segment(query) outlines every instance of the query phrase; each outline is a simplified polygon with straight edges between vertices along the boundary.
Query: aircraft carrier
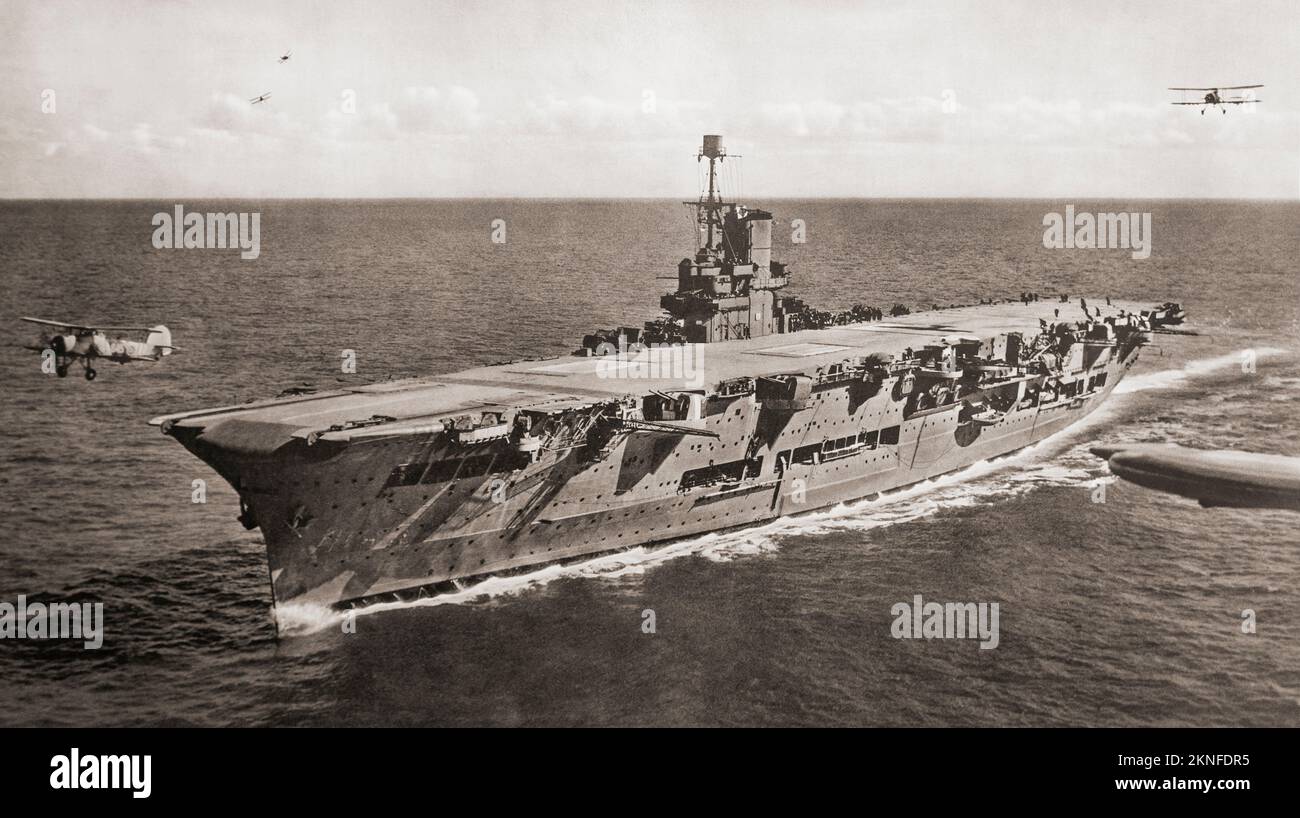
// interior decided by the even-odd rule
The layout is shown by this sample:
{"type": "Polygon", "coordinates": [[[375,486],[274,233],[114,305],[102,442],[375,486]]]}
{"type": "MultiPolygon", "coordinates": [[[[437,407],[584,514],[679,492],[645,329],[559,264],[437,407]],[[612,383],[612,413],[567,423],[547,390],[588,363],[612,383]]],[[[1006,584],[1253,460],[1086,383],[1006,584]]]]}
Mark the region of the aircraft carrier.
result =
{"type": "Polygon", "coordinates": [[[214,469],[240,493],[240,522],[265,538],[274,601],[341,606],[444,592],[490,576],[766,521],[894,490],[1032,445],[1076,422],[1100,405],[1134,364],[1153,330],[1184,320],[1177,303],[1149,308],[1105,299],[1021,298],[913,313],[862,308],[830,317],[781,292],[791,281],[788,267],[771,259],[772,214],[727,200],[717,186],[718,166],[728,158],[720,136],[706,136],[698,158],[708,162],[707,189],[689,205],[698,229],[697,251],[677,264],[678,290],[661,298],[665,317],[640,327],[591,334],[573,356],[485,366],[454,373],[319,392],[300,391],[259,402],[173,414],[151,420],[214,469]]]}

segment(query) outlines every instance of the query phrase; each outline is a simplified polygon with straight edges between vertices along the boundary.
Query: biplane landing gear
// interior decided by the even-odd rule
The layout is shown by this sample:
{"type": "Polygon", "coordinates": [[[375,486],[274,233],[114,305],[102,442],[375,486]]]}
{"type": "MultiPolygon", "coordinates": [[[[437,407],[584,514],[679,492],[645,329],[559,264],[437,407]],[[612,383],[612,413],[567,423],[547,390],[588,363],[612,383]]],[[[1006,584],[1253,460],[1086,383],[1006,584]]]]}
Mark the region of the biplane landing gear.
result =
{"type": "Polygon", "coordinates": [[[88,366],[85,370],[84,376],[87,381],[92,381],[96,379],[97,373],[95,369],[88,366]]]}
{"type": "Polygon", "coordinates": [[[69,368],[67,364],[56,364],[55,370],[58,377],[63,378],[67,376],[69,368]]]}

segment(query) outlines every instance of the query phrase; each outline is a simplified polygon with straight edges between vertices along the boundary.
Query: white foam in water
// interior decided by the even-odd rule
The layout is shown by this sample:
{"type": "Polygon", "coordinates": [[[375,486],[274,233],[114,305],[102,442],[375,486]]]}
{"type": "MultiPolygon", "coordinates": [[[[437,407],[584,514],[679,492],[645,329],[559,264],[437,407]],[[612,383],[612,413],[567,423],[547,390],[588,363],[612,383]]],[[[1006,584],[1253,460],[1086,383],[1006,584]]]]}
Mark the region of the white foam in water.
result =
{"type": "Polygon", "coordinates": [[[1172,388],[1181,385],[1191,378],[1243,363],[1247,354],[1253,351],[1257,361],[1277,355],[1285,354],[1286,350],[1270,347],[1251,350],[1244,349],[1217,357],[1191,361],[1179,369],[1164,370],[1126,378],[1116,387],[1113,394],[1125,394],[1152,389],[1172,388]]]}
{"type": "Polygon", "coordinates": [[[488,578],[462,590],[419,599],[376,603],[345,612],[314,604],[288,603],[275,609],[280,635],[306,635],[339,625],[347,615],[362,616],[397,609],[467,603],[514,595],[546,585],[555,579],[580,577],[614,579],[643,574],[647,568],[677,557],[695,553],[717,561],[726,561],[742,555],[751,555],[776,549],[775,543],[763,530],[773,525],[747,529],[742,532],[712,533],[652,548],[640,547],[600,556],[576,564],[544,566],[524,574],[488,578]]]}
{"type": "MultiPolygon", "coordinates": [[[[562,578],[618,579],[644,574],[648,568],[682,556],[697,555],[718,562],[776,551],[782,538],[842,531],[865,531],[913,521],[942,511],[1015,496],[1039,487],[1094,485],[1116,479],[1103,471],[1102,462],[1087,452],[1088,442],[1065,451],[1058,460],[1032,461],[1057,452],[1061,442],[1090,428],[1109,413],[1107,404],[1083,420],[1042,441],[996,461],[980,461],[957,472],[874,498],[856,501],[731,532],[713,532],[660,546],[639,547],[568,565],[549,565],[524,574],[489,578],[466,589],[415,600],[376,603],[347,612],[356,617],[397,609],[467,603],[520,594],[562,578]]],[[[1114,395],[1174,387],[1191,379],[1242,362],[1244,351],[1190,362],[1182,367],[1126,378],[1114,391],[1114,395]]],[[[281,635],[306,635],[339,625],[347,614],[322,606],[290,603],[277,607],[276,614],[281,635]]],[[[1255,349],[1257,359],[1285,352],[1277,348],[1255,349]]]]}

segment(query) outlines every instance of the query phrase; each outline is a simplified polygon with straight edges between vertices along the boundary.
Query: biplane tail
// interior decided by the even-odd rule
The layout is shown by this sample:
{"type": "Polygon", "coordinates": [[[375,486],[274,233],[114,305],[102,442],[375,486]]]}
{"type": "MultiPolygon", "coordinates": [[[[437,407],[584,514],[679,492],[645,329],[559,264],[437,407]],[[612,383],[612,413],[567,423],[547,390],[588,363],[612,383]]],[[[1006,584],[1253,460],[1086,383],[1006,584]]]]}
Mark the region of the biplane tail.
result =
{"type": "Polygon", "coordinates": [[[158,325],[150,329],[145,345],[155,351],[155,354],[166,356],[172,354],[176,348],[172,344],[172,337],[169,329],[164,325],[158,325]]]}

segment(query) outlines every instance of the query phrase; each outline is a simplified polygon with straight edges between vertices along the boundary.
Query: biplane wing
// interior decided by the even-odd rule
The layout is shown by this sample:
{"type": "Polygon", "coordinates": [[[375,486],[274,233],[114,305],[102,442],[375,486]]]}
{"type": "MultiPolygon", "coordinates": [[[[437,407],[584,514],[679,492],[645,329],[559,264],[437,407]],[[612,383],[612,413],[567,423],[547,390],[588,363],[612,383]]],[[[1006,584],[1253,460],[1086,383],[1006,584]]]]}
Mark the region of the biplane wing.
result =
{"type": "Polygon", "coordinates": [[[29,317],[21,317],[20,320],[30,323],[73,331],[84,332],[150,332],[153,328],[145,327],[121,327],[81,325],[65,322],[29,317]]]}
{"type": "Polygon", "coordinates": [[[1198,102],[1171,102],[1170,105],[1189,105],[1196,106],[1213,105],[1246,104],[1259,103],[1263,101],[1259,99],[1221,99],[1216,102],[1212,103],[1202,101],[1198,102]]]}
{"type": "Polygon", "coordinates": [[[1241,90],[1257,88],[1261,88],[1265,86],[1261,84],[1256,85],[1236,86],[1200,87],[1171,87],[1167,90],[1192,91],[1214,91],[1241,90]]]}
{"type": "Polygon", "coordinates": [[[1205,507],[1270,508],[1300,510],[1300,458],[1235,450],[1203,450],[1187,448],[1171,444],[1139,443],[1091,446],[1092,453],[1107,460],[1111,471],[1119,477],[1145,487],[1177,494],[1197,501],[1205,507]]]}

